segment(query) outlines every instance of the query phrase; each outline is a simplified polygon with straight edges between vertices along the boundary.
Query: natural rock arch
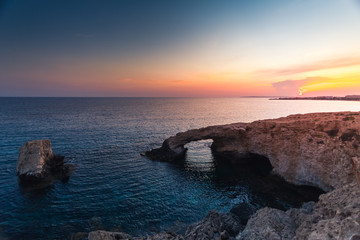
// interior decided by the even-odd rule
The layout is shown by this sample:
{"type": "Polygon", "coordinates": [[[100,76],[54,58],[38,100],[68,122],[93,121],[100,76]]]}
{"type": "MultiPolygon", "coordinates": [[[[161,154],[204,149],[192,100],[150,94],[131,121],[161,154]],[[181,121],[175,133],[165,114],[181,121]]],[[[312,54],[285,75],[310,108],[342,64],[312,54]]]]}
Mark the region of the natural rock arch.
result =
{"type": "Polygon", "coordinates": [[[160,148],[149,151],[144,154],[151,159],[162,161],[176,161],[184,158],[186,151],[184,145],[192,141],[209,139],[213,140],[212,148],[215,152],[232,154],[237,160],[249,154],[255,154],[267,157],[274,168],[273,173],[281,176],[287,181],[294,184],[315,186],[327,191],[344,185],[353,182],[358,174],[360,154],[359,148],[360,144],[360,113],[346,112],[339,113],[316,113],[301,115],[293,115],[283,118],[258,121],[250,123],[239,123],[195,129],[179,133],[165,140],[160,148]]]}

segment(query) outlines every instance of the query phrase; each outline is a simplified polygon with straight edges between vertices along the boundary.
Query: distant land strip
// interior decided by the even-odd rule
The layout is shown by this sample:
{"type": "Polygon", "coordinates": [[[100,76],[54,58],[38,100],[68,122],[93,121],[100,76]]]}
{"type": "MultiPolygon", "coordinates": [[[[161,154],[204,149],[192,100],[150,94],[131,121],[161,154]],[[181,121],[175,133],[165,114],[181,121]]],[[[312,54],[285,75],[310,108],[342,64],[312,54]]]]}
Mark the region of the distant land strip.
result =
{"type": "Polygon", "coordinates": [[[350,101],[360,101],[360,95],[348,95],[344,97],[326,96],[308,97],[286,97],[272,98],[269,100],[333,100],[350,101]]]}

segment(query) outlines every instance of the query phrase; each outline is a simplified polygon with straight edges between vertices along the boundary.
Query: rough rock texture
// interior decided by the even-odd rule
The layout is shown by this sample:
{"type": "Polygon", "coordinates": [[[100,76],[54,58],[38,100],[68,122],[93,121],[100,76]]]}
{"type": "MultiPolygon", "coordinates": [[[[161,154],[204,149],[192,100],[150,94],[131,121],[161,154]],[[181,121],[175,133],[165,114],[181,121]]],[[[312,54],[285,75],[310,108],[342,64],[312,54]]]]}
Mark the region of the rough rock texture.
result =
{"type": "Polygon", "coordinates": [[[287,181],[295,184],[315,186],[327,191],[337,188],[352,182],[359,176],[360,142],[360,112],[341,112],[339,113],[317,113],[292,115],[283,118],[257,121],[250,123],[239,123],[201,128],[179,133],[165,140],[161,148],[152,150],[145,153],[152,160],[173,161],[183,158],[186,152],[185,144],[194,141],[206,139],[213,139],[212,149],[218,153],[230,153],[240,161],[242,157],[252,154],[256,154],[267,157],[273,167],[273,173],[280,175],[287,181]]]}
{"type": "Polygon", "coordinates": [[[19,157],[17,165],[17,174],[21,176],[22,175],[32,176],[40,178],[45,176],[47,172],[46,163],[52,161],[55,156],[51,148],[51,144],[50,140],[32,140],[34,141],[29,141],[24,144],[19,150],[19,157]]]}
{"type": "Polygon", "coordinates": [[[277,209],[265,208],[259,210],[251,217],[243,232],[240,233],[237,239],[247,240],[266,239],[281,239],[285,240],[289,239],[298,240],[329,240],[333,239],[350,240],[360,239],[360,189],[355,182],[322,195],[317,203],[311,202],[304,204],[302,208],[297,209],[293,208],[285,212],[277,209]]]}
{"type": "Polygon", "coordinates": [[[238,239],[247,240],[259,240],[266,239],[270,240],[281,239],[292,239],[295,235],[296,228],[293,219],[291,218],[283,211],[276,209],[265,207],[256,212],[249,220],[244,230],[238,237],[238,239]]]}
{"type": "Polygon", "coordinates": [[[296,219],[300,219],[300,223],[296,231],[296,236],[293,240],[300,240],[304,239],[315,240],[320,239],[324,240],[337,239],[351,240],[360,239],[360,187],[355,183],[353,183],[337,189],[329,193],[321,195],[318,202],[314,204],[313,211],[311,214],[306,214],[296,219]]]}
{"type": "Polygon", "coordinates": [[[73,165],[69,164],[64,164],[64,157],[60,156],[56,156],[53,152],[51,148],[51,144],[50,140],[33,140],[25,143],[19,150],[19,157],[17,165],[17,173],[19,177],[21,184],[26,185],[30,185],[40,187],[45,187],[50,184],[56,179],[67,180],[73,170],[73,165]]]}

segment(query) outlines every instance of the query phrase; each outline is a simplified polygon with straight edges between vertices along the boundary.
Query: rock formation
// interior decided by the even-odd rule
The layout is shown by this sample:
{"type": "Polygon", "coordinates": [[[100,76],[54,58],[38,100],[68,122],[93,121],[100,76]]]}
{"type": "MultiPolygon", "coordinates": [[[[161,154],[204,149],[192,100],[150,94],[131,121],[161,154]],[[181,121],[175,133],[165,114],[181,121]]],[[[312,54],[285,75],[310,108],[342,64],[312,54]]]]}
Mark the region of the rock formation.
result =
{"type": "Polygon", "coordinates": [[[351,183],[355,179],[354,175],[360,176],[359,164],[360,154],[360,113],[350,112],[343,112],[339,113],[316,113],[301,115],[293,115],[283,118],[257,121],[250,123],[238,123],[191,130],[177,134],[165,140],[161,148],[152,150],[145,153],[146,156],[154,160],[167,161],[174,161],[184,158],[186,151],[184,145],[192,141],[207,139],[213,139],[212,150],[218,153],[230,154],[238,161],[250,154],[255,154],[267,157],[273,167],[273,173],[283,177],[286,181],[299,185],[307,185],[319,187],[326,191],[351,183]]]}
{"type": "MultiPolygon", "coordinates": [[[[128,236],[115,239],[132,239],[211,240],[235,239],[240,240],[329,240],[333,239],[360,240],[360,113],[348,112],[340,113],[317,113],[301,115],[293,115],[283,118],[218,126],[212,126],[180,133],[165,140],[160,148],[146,152],[145,155],[154,160],[165,161],[178,161],[184,158],[186,151],[185,144],[194,141],[206,139],[213,139],[212,149],[215,153],[230,156],[234,162],[249,160],[248,156],[254,154],[267,157],[273,168],[272,172],[282,177],[289,182],[300,185],[307,185],[319,187],[328,192],[320,196],[318,202],[307,202],[300,208],[292,208],[286,211],[267,207],[257,210],[243,203],[233,208],[230,213],[219,213],[212,211],[201,221],[189,226],[184,236],[171,233],[160,233],[149,237],[139,238],[128,236]]],[[[114,239],[109,231],[104,238],[90,238],[96,232],[91,232],[88,240],[110,240],[114,239]]]]}
{"type": "Polygon", "coordinates": [[[50,140],[33,140],[25,143],[19,150],[19,157],[17,165],[17,173],[19,177],[20,181],[23,185],[36,185],[40,187],[46,186],[50,184],[56,179],[67,180],[73,169],[73,166],[68,164],[64,164],[64,157],[60,156],[56,156],[53,152],[51,148],[51,144],[50,140]]]}
{"type": "Polygon", "coordinates": [[[303,205],[303,207],[298,209],[291,209],[285,212],[277,209],[265,208],[259,210],[251,217],[245,229],[239,235],[237,239],[245,240],[268,239],[319,240],[343,239],[351,240],[360,239],[360,189],[355,182],[325,194],[321,195],[319,201],[316,203],[311,202],[303,205]]]}

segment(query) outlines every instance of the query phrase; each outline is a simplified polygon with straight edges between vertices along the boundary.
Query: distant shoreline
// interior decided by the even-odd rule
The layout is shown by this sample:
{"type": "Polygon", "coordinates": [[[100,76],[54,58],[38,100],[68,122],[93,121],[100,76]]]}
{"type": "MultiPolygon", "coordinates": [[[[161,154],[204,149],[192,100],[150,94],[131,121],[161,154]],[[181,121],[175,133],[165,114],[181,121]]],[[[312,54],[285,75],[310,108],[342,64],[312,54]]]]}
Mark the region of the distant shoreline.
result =
{"type": "Polygon", "coordinates": [[[348,95],[350,96],[341,97],[327,96],[309,97],[286,97],[272,98],[268,100],[328,100],[345,101],[360,101],[360,95],[348,95]]]}

